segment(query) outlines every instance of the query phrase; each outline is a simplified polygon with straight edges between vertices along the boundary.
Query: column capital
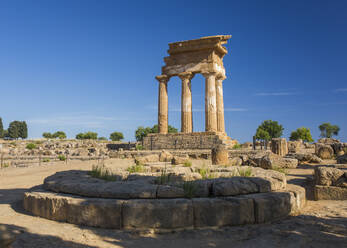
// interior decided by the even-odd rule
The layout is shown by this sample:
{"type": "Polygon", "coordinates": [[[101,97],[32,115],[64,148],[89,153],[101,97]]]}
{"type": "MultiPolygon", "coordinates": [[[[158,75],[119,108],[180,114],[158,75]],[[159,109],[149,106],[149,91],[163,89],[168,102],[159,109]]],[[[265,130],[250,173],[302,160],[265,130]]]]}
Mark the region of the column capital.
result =
{"type": "Polygon", "coordinates": [[[166,75],[160,75],[155,77],[160,83],[164,82],[162,83],[167,83],[169,81],[169,77],[166,75]]]}
{"type": "Polygon", "coordinates": [[[182,81],[185,80],[191,80],[193,78],[194,74],[191,72],[181,72],[183,73],[179,73],[178,76],[182,81]]]}
{"type": "Polygon", "coordinates": [[[218,74],[216,72],[212,71],[208,72],[201,72],[202,75],[206,78],[211,76],[215,76],[218,74]]]}
{"type": "Polygon", "coordinates": [[[226,79],[227,77],[224,75],[223,74],[219,74],[218,76],[217,74],[216,80],[221,80],[222,81],[226,79]]]}

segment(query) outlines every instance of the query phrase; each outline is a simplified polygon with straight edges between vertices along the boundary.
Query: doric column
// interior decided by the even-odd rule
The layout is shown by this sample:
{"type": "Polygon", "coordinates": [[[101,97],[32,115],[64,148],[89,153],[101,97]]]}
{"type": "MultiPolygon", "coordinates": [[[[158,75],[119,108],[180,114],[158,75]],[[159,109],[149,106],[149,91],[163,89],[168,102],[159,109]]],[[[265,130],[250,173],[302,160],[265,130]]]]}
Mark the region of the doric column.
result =
{"type": "Polygon", "coordinates": [[[158,108],[158,129],[159,133],[165,134],[168,133],[168,101],[167,84],[169,77],[165,75],[159,75],[161,76],[156,76],[156,78],[159,82],[159,87],[158,108]]]}
{"type": "Polygon", "coordinates": [[[178,75],[182,81],[182,85],[181,104],[181,132],[186,133],[191,133],[193,130],[192,108],[192,101],[191,84],[191,80],[193,76],[194,75],[190,72],[183,72],[178,75]]]}
{"type": "Polygon", "coordinates": [[[217,114],[217,131],[220,132],[225,132],[224,110],[223,89],[223,84],[222,84],[226,77],[224,75],[216,78],[216,96],[217,114]]]}
{"type": "Polygon", "coordinates": [[[205,130],[208,131],[217,131],[217,126],[216,105],[216,84],[215,80],[216,74],[215,72],[211,72],[207,73],[202,73],[205,78],[205,130]]]}

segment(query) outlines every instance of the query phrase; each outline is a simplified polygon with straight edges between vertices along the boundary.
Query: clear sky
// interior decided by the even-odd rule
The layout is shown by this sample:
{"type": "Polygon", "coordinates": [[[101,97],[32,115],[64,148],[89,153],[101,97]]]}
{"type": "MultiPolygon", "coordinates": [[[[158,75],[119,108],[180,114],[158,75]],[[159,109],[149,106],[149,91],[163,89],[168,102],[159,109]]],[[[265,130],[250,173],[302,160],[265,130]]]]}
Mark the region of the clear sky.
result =
{"type": "MultiPolygon", "coordinates": [[[[180,1],[176,1],[56,0],[1,0],[0,5],[0,114],[6,128],[12,120],[27,120],[30,138],[39,138],[43,132],[61,130],[65,131],[69,137],[74,137],[77,132],[96,131],[101,136],[107,136],[114,131],[124,132],[126,140],[134,140],[134,131],[139,125],[148,126],[156,124],[158,84],[154,77],[160,74],[164,56],[167,56],[168,43],[219,34],[231,34],[232,38],[226,46],[229,52],[224,59],[227,77],[224,83],[224,97],[226,130],[229,136],[242,142],[251,140],[258,125],[266,119],[276,120],[284,126],[284,137],[288,137],[291,131],[302,126],[309,127],[315,140],[319,135],[318,126],[324,122],[340,125],[341,130],[338,138],[347,142],[347,0],[298,0],[180,1]]],[[[204,78],[197,74],[192,81],[194,131],[204,131],[204,78]]],[[[172,78],[169,83],[169,124],[180,128],[180,103],[181,87],[179,78],[172,78]]]]}

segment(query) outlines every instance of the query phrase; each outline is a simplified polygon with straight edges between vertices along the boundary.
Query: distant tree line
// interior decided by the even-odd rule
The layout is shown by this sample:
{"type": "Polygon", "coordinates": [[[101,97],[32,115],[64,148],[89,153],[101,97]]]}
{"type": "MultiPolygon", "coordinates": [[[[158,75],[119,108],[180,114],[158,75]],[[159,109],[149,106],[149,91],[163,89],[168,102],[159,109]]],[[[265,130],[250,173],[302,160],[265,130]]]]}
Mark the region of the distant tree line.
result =
{"type": "MultiPolygon", "coordinates": [[[[98,140],[109,140],[105,137],[98,137],[98,135],[96,132],[88,131],[89,132],[82,133],[78,133],[75,137],[76,139],[83,140],[87,139],[98,140]]],[[[41,135],[45,138],[50,139],[58,139],[56,138],[62,139],[66,139],[67,136],[66,136],[65,132],[61,131],[58,131],[53,133],[47,132],[45,132],[41,135]]],[[[123,133],[119,132],[116,131],[116,132],[111,133],[109,139],[113,141],[119,141],[123,139],[124,139],[124,137],[123,133]]]]}
{"type": "Polygon", "coordinates": [[[15,139],[21,138],[22,139],[26,139],[28,136],[28,129],[27,125],[25,121],[12,121],[9,125],[8,129],[4,129],[3,126],[2,118],[0,118],[0,138],[15,139]]]}
{"type": "MultiPolygon", "coordinates": [[[[135,132],[135,137],[137,141],[142,141],[144,137],[151,133],[158,133],[158,126],[157,124],[152,127],[144,127],[142,126],[138,127],[136,131],[135,132]]],[[[168,125],[168,133],[177,133],[178,131],[179,130],[170,125],[168,125]]]]}

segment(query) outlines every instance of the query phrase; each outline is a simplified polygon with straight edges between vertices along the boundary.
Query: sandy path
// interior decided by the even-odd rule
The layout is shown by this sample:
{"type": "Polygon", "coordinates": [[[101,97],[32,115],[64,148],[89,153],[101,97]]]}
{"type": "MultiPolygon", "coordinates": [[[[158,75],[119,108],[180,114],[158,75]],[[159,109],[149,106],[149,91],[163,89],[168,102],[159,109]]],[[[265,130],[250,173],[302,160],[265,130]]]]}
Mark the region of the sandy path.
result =
{"type": "MultiPolygon", "coordinates": [[[[199,230],[169,233],[165,234],[137,233],[86,227],[52,221],[29,215],[22,209],[22,195],[25,190],[42,183],[44,178],[58,171],[76,169],[89,170],[95,161],[82,162],[74,161],[67,164],[59,162],[25,168],[8,168],[0,170],[0,224],[4,224],[9,229],[22,231],[13,245],[14,248],[38,247],[49,247],[53,248],[72,247],[165,247],[283,247],[346,247],[347,239],[347,201],[324,201],[314,202],[310,201],[300,216],[293,217],[271,224],[254,225],[238,227],[230,227],[217,230],[199,230]]],[[[289,172],[288,179],[304,183],[306,176],[313,174],[311,169],[297,169],[289,172]]],[[[118,160],[119,166],[125,166],[132,162],[125,160],[118,160]]]]}

